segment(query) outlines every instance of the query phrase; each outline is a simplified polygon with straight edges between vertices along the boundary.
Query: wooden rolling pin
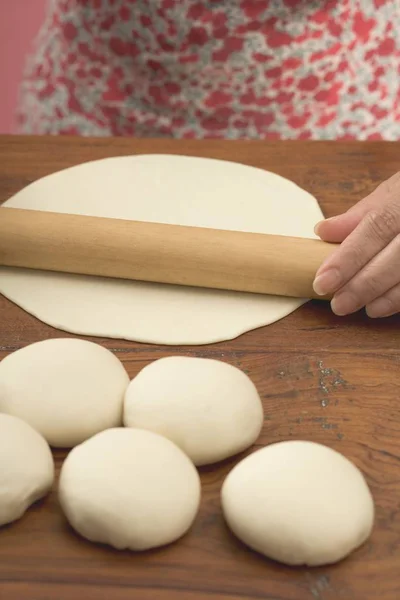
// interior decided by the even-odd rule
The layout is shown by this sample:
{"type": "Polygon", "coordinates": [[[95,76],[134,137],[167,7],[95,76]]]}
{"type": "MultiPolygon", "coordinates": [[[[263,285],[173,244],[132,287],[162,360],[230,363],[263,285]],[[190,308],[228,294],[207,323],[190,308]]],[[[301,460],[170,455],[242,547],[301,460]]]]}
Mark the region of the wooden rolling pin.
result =
{"type": "Polygon", "coordinates": [[[303,298],[316,297],[312,284],[317,269],[336,246],[318,240],[142,222],[65,214],[1,207],[0,212],[0,265],[90,275],[267,294],[282,295],[303,298]]]}

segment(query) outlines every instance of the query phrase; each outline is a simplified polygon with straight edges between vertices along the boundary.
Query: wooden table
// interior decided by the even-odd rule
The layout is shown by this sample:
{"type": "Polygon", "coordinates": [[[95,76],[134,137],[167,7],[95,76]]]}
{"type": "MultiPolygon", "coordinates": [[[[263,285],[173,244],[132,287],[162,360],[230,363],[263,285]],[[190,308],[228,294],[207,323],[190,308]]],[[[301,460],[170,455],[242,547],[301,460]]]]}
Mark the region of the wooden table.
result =
{"type": "MultiPolygon", "coordinates": [[[[202,347],[160,347],[106,339],[95,339],[122,359],[131,377],[152,360],[171,354],[211,357],[226,361],[246,371],[256,383],[265,405],[265,424],[258,446],[281,440],[304,439],[322,442],[340,451],[356,463],[366,475],[376,503],[376,524],[371,540],[349,558],[336,566],[312,569],[283,567],[248,550],[229,533],[221,516],[219,496],[222,481],[237,459],[201,469],[203,496],[200,513],[190,533],[170,547],[140,554],[120,552],[85,542],[69,529],[60,511],[55,492],[28,512],[22,520],[0,531],[0,600],[96,599],[119,600],[137,598],[141,600],[218,600],[257,599],[282,600],[393,600],[400,597],[400,322],[397,317],[379,321],[368,320],[362,313],[345,319],[333,316],[327,303],[311,302],[278,323],[246,334],[233,341],[202,347]]],[[[281,143],[100,139],[15,138],[4,137],[0,139],[0,203],[35,179],[57,170],[87,160],[134,153],[178,153],[227,159],[269,169],[289,178],[316,195],[327,217],[349,207],[399,168],[400,145],[388,143],[281,143]]],[[[0,296],[0,358],[32,342],[60,336],[60,332],[45,325],[0,296]]],[[[55,455],[58,470],[66,453],[57,451],[55,455]]]]}

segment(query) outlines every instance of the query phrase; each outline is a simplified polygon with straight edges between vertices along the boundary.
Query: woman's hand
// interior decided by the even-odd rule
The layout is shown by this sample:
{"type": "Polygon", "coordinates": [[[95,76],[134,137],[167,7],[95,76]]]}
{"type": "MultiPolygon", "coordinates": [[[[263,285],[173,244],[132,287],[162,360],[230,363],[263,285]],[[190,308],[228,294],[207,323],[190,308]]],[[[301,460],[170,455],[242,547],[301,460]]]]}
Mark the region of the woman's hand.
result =
{"type": "Polygon", "coordinates": [[[315,231],[325,241],[341,243],[340,247],[325,261],[318,271],[314,283],[314,289],[318,295],[334,294],[331,304],[333,312],[340,316],[352,313],[364,307],[369,317],[383,317],[392,315],[400,311],[400,172],[379,185],[377,189],[346,212],[336,217],[323,221],[316,226],[315,231]]]}

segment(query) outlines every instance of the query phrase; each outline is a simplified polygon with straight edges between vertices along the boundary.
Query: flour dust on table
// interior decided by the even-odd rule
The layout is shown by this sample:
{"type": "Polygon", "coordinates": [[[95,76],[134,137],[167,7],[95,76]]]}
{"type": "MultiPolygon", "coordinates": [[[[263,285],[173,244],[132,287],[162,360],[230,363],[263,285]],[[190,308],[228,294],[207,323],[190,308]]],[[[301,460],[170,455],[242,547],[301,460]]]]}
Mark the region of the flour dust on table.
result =
{"type": "MultiPolygon", "coordinates": [[[[292,182],[271,172],[237,163],[212,159],[170,155],[139,155],[104,159],[82,164],[53,174],[34,182],[7,201],[4,206],[27,209],[259,233],[315,238],[313,227],[323,216],[315,198],[292,182]]],[[[301,306],[306,300],[217,290],[203,289],[2,267],[0,271],[0,292],[21,307],[47,324],[72,333],[171,345],[206,344],[235,338],[245,332],[277,321],[301,306]]]]}

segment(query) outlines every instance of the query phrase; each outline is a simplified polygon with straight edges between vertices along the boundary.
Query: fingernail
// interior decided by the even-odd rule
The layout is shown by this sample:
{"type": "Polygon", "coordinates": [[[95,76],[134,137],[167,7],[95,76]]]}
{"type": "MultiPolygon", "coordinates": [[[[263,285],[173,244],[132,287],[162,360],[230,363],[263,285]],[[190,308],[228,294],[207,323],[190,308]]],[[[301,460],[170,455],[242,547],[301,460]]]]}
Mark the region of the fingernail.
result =
{"type": "Polygon", "coordinates": [[[353,296],[350,293],[344,292],[339,294],[332,299],[331,304],[332,311],[338,316],[344,316],[352,313],[357,310],[357,305],[353,296]]]}
{"type": "Polygon", "coordinates": [[[316,277],[313,283],[313,288],[315,293],[321,296],[326,295],[332,293],[338,289],[340,284],[340,274],[337,268],[329,269],[316,277]]]}
{"type": "Polygon", "coordinates": [[[319,235],[319,231],[321,224],[325,221],[321,221],[317,223],[314,228],[314,233],[317,235],[319,235]]]}
{"type": "Polygon", "coordinates": [[[333,221],[336,217],[332,217],[327,219],[322,220],[315,225],[314,229],[314,233],[317,235],[319,235],[319,231],[322,225],[322,224],[333,221]]]}
{"type": "Polygon", "coordinates": [[[384,298],[379,298],[366,307],[366,311],[367,315],[371,318],[378,318],[388,316],[393,313],[393,308],[391,303],[388,299],[384,298]]]}

